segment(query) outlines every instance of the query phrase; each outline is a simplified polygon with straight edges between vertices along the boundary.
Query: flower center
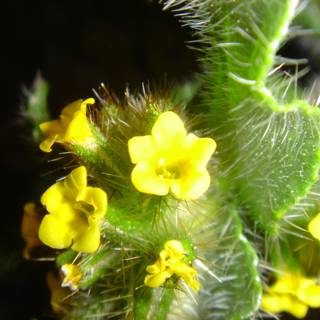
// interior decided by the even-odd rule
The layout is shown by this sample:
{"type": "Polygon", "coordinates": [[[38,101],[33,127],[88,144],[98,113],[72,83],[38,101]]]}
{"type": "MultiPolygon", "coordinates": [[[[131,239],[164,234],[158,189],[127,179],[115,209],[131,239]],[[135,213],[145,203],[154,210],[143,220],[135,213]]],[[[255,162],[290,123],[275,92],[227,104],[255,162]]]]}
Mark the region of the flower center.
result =
{"type": "Polygon", "coordinates": [[[175,179],[179,178],[180,174],[180,169],[177,163],[168,163],[168,161],[164,158],[160,158],[157,163],[156,168],[156,174],[162,178],[167,179],[175,179]]]}
{"type": "Polygon", "coordinates": [[[91,205],[83,201],[77,201],[73,206],[74,209],[77,210],[80,215],[83,218],[87,221],[89,216],[94,212],[94,207],[91,205]]]}

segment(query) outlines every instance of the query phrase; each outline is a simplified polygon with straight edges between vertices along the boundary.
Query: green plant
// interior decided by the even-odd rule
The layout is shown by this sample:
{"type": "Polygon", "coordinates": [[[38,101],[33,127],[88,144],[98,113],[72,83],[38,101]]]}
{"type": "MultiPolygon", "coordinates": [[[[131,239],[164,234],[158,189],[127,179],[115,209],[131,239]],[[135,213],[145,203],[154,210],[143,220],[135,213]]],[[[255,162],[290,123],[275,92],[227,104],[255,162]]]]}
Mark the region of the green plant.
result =
{"type": "MultiPolygon", "coordinates": [[[[284,271],[311,279],[318,277],[319,241],[311,236],[307,229],[309,222],[319,213],[320,112],[314,102],[305,99],[296,84],[295,75],[289,76],[280,70],[287,60],[276,56],[278,50],[289,34],[291,22],[298,9],[298,0],[168,0],[162,2],[165,9],[170,9],[193,30],[195,39],[201,42],[200,58],[204,70],[190,86],[178,86],[169,93],[145,91],[140,95],[127,94],[121,103],[102,86],[97,93],[96,104],[91,100],[83,111],[81,102],[77,103],[72,115],[67,112],[60,120],[41,129],[51,144],[58,142],[68,153],[62,153],[66,169],[64,176],[80,165],[86,168],[90,184],[106,193],[109,200],[103,221],[89,222],[75,210],[91,214],[99,205],[94,195],[84,196],[74,177],[57,193],[56,200],[63,196],[73,222],[83,218],[88,224],[84,229],[98,226],[101,234],[101,243],[98,250],[87,250],[68,239],[57,245],[56,239],[46,243],[59,250],[56,260],[58,268],[73,265],[80,268],[65,275],[65,283],[77,290],[64,301],[63,316],[67,319],[106,318],[149,319],[251,319],[259,314],[263,289],[272,274],[276,278],[284,271]],[[129,147],[133,137],[152,136],[160,118],[171,113],[166,111],[173,111],[183,119],[188,132],[196,132],[197,136],[213,138],[218,147],[207,167],[212,181],[207,192],[205,165],[214,150],[214,143],[203,138],[194,141],[206,141],[211,147],[181,147],[188,138],[179,138],[182,129],[175,119],[166,129],[157,130],[163,135],[161,142],[179,139],[180,144],[160,155],[165,148],[147,144],[138,152],[129,147]],[[183,246],[183,253],[176,263],[176,256],[164,259],[166,266],[152,273],[149,267],[159,262],[159,255],[169,240],[176,240],[183,246]],[[137,181],[131,173],[141,163],[167,181],[175,180],[165,191],[148,180],[149,176],[144,172],[137,181]],[[153,287],[143,284],[148,273],[153,274],[169,273],[153,287]],[[154,157],[172,161],[174,168],[154,162],[154,157]],[[89,127],[91,142],[78,138],[79,132],[86,132],[89,127]],[[201,291],[196,290],[194,270],[197,271],[201,291]],[[74,122],[81,112],[83,118],[81,124],[74,122]],[[70,196],[71,189],[80,189],[78,194],[70,196]],[[197,186],[197,191],[191,191],[190,182],[197,186]],[[72,207],[76,201],[80,202],[81,209],[72,207]],[[312,250],[312,255],[303,255],[305,249],[312,250]],[[72,134],[68,131],[72,123],[76,129],[72,134]],[[176,266],[179,262],[184,271],[177,271],[176,266]]],[[[40,96],[34,105],[31,95],[27,116],[35,127],[45,118],[43,82],[39,82],[34,94],[40,96]]],[[[320,306],[303,298],[298,294],[296,298],[307,306],[320,306]]],[[[41,200],[52,216],[49,200],[41,200]]],[[[318,288],[312,281],[312,295],[318,295],[318,288]]],[[[65,225],[51,229],[63,234],[65,225]]],[[[34,137],[38,143],[43,140],[35,130],[34,137]]],[[[66,227],[66,233],[75,231],[74,227],[66,227]]],[[[283,309],[295,313],[290,306],[283,309]]],[[[47,227],[44,232],[51,234],[47,227]]]]}

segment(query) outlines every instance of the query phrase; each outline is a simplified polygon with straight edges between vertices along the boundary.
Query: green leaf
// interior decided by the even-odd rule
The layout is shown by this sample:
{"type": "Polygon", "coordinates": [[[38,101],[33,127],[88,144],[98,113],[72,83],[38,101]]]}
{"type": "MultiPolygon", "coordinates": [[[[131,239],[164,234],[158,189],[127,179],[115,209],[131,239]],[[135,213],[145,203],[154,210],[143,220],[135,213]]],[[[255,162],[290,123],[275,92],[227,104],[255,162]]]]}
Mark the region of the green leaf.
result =
{"type": "Polygon", "coordinates": [[[199,299],[200,319],[226,319],[231,320],[252,318],[259,307],[262,290],[259,274],[257,270],[258,259],[255,251],[242,232],[241,222],[235,209],[230,208],[226,208],[215,217],[216,221],[216,249],[209,252],[206,258],[210,262],[209,269],[214,270],[217,275],[218,279],[206,273],[202,282],[204,290],[201,293],[199,299]]]}
{"type": "Polygon", "coordinates": [[[286,213],[298,200],[301,196],[305,195],[316,181],[319,168],[320,157],[320,143],[319,130],[320,118],[318,110],[311,112],[308,105],[301,101],[295,101],[288,107],[289,111],[281,112],[273,112],[265,106],[261,106],[253,100],[251,105],[249,101],[245,104],[227,120],[231,128],[229,138],[220,139],[220,154],[224,161],[224,175],[228,177],[229,183],[237,186],[241,204],[249,207],[249,212],[263,228],[273,234],[278,233],[278,223],[286,213]],[[237,114],[236,118],[232,117],[237,114]]]}
{"type": "Polygon", "coordinates": [[[213,136],[217,143],[217,156],[220,160],[220,169],[227,185],[239,202],[262,228],[271,234],[279,233],[279,222],[284,215],[301,197],[305,196],[315,181],[320,167],[319,151],[320,147],[320,113],[318,109],[298,99],[286,87],[290,85],[284,80],[278,86],[268,76],[275,62],[275,55],[287,33],[297,5],[298,0],[244,0],[240,1],[192,0],[171,1],[167,0],[166,5],[185,5],[181,10],[188,11],[190,15],[182,15],[184,22],[194,28],[201,41],[206,45],[203,51],[204,76],[203,102],[203,112],[207,113],[207,125],[213,129],[213,136]]]}

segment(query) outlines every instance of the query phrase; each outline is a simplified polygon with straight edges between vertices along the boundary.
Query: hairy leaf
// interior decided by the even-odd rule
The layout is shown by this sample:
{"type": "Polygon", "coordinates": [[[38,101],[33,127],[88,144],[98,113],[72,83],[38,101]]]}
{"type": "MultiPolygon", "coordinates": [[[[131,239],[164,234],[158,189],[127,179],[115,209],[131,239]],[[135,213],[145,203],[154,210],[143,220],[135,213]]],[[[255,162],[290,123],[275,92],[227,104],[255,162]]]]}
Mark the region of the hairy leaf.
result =
{"type": "Polygon", "coordinates": [[[210,0],[200,1],[182,0],[173,1],[167,0],[165,6],[175,8],[177,13],[185,11],[190,13],[182,15],[182,20],[196,30],[196,34],[205,45],[202,57],[205,69],[202,111],[208,114],[208,124],[213,130],[214,137],[217,141],[217,149],[221,162],[220,167],[229,186],[258,224],[272,234],[278,233],[279,221],[287,211],[291,207],[308,192],[316,179],[320,164],[319,152],[320,148],[319,126],[320,122],[320,114],[318,109],[296,98],[290,91],[290,82],[283,80],[278,85],[273,78],[268,78],[269,73],[276,73],[276,69],[272,71],[278,49],[288,32],[290,23],[293,18],[299,1],[295,0],[268,0],[216,1],[210,0]]]}

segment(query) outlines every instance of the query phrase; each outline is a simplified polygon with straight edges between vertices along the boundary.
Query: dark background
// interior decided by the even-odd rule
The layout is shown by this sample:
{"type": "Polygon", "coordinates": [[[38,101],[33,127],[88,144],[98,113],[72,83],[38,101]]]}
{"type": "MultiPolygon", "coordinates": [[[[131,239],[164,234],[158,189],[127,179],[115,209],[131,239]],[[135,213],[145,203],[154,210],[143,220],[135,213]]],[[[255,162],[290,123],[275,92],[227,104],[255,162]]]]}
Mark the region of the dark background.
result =
{"type": "MultiPolygon", "coordinates": [[[[197,61],[197,53],[187,48],[185,42],[191,39],[190,32],[187,28],[181,29],[177,20],[168,12],[163,12],[160,6],[147,0],[107,0],[103,1],[44,1],[40,2],[24,1],[2,3],[0,73],[2,81],[0,113],[0,134],[1,152],[0,163],[2,191],[1,199],[0,246],[0,319],[50,319],[49,295],[45,282],[45,275],[51,263],[24,261],[21,256],[23,242],[20,237],[20,223],[23,204],[34,197],[33,187],[44,170],[37,153],[31,149],[30,135],[23,117],[23,100],[22,87],[30,87],[37,72],[41,72],[50,85],[49,103],[52,115],[56,116],[67,103],[79,98],[85,98],[92,95],[92,88],[97,88],[102,81],[121,97],[127,85],[132,92],[140,90],[142,82],[162,85],[165,81],[171,83],[188,79],[195,72],[200,70],[197,61]]],[[[319,72],[318,56],[310,56],[311,50],[297,40],[293,40],[281,52],[292,57],[310,57],[313,75],[319,72]]],[[[314,311],[314,319],[318,318],[314,311]]]]}

